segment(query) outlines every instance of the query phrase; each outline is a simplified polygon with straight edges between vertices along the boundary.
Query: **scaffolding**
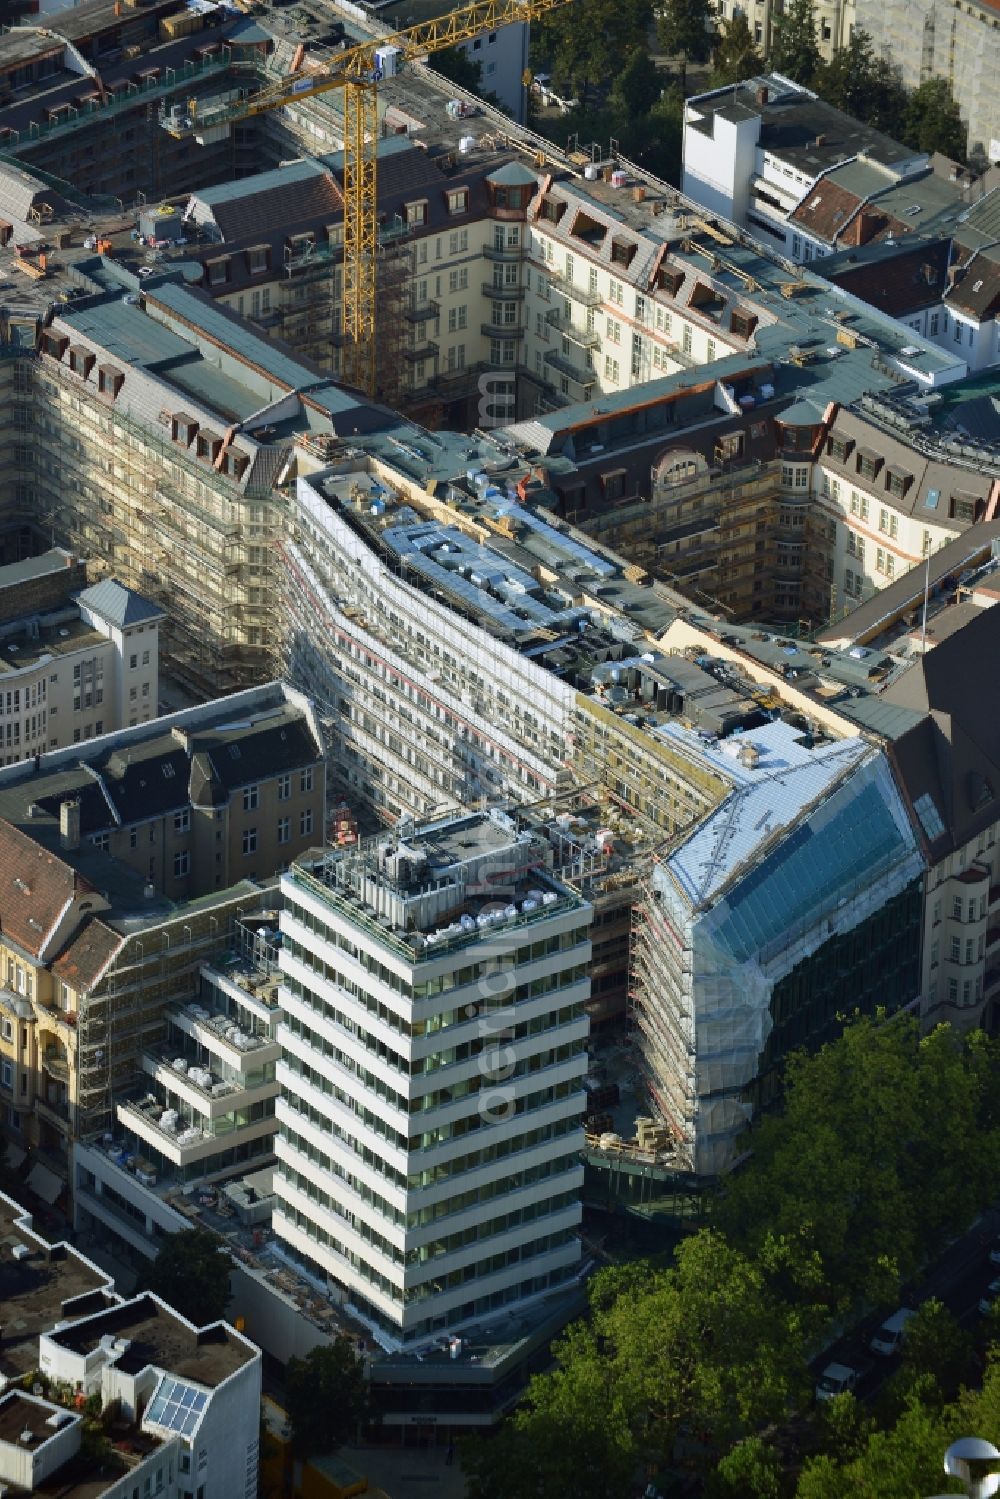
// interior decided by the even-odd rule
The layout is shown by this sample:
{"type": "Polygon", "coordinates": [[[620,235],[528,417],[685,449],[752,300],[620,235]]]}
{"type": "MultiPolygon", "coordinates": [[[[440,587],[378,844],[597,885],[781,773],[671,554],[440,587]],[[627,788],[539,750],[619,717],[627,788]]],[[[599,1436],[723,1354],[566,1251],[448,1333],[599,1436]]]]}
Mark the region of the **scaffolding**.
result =
{"type": "Polygon", "coordinates": [[[636,1043],[636,1054],[649,1099],[685,1154],[693,1152],[697,1101],[695,1025],[692,986],[693,963],[690,937],[670,920],[649,873],[639,883],[632,913],[630,940],[630,976],[627,1018],[636,1043]]]}
{"type": "Polygon", "coordinates": [[[266,907],[273,892],[242,886],[216,896],[210,905],[203,899],[179,908],[160,924],[147,923],[126,938],[96,990],[81,1000],[77,1022],[77,1134],[82,1140],[113,1128],[115,1100],[132,1089],[141,1071],[141,1053],[166,1037],[165,1009],[172,1002],[197,997],[200,968],[207,962],[241,945],[240,921],[266,907]]]}
{"type": "Polygon", "coordinates": [[[268,664],[274,613],[269,598],[274,586],[274,542],[281,520],[281,497],[267,485],[242,488],[206,461],[199,462],[151,425],[100,401],[70,370],[54,360],[43,361],[44,380],[36,382],[37,426],[46,436],[36,447],[34,475],[38,518],[54,542],[90,557],[96,574],[109,575],[164,607],[168,617],[163,640],[167,668],[202,697],[259,681],[268,664]],[[63,386],[80,409],[69,418],[71,405],[58,399],[63,386]],[[54,401],[45,400],[44,387],[57,381],[54,401]]]}

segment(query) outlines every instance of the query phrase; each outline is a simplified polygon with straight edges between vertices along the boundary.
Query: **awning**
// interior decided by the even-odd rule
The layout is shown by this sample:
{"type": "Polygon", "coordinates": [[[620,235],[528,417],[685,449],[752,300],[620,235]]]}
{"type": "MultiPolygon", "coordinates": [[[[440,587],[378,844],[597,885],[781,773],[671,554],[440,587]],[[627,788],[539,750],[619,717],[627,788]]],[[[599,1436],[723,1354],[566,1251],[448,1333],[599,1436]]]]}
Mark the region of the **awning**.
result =
{"type": "Polygon", "coordinates": [[[50,1206],[55,1203],[63,1189],[63,1184],[60,1178],[41,1162],[36,1162],[29,1173],[26,1182],[27,1187],[50,1206]]]}
{"type": "Polygon", "coordinates": [[[26,1158],[26,1154],[23,1148],[13,1143],[8,1143],[5,1152],[3,1152],[3,1158],[6,1165],[12,1170],[17,1170],[22,1164],[26,1158]]]}

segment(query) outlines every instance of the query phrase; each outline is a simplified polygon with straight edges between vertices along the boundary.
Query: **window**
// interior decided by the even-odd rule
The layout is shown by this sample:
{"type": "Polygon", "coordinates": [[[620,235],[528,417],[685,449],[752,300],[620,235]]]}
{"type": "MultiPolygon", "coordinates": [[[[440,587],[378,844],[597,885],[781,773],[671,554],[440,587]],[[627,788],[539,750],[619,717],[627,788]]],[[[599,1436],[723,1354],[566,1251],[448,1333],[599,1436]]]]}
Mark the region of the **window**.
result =
{"type": "Polygon", "coordinates": [[[405,204],[405,213],[407,223],[411,225],[419,225],[425,223],[426,219],[426,201],[405,204]]]}
{"type": "Polygon", "coordinates": [[[692,352],[692,330],[690,325],[685,324],[683,331],[682,342],[683,353],[690,355],[692,352]]]}
{"type": "Polygon", "coordinates": [[[138,664],[138,657],[136,654],[132,654],[129,661],[130,669],[135,669],[138,664]]]}
{"type": "Polygon", "coordinates": [[[279,819],[277,827],[277,840],[279,844],[284,844],[290,842],[290,820],[287,816],[279,819]]]}
{"type": "Polygon", "coordinates": [[[605,378],[614,383],[619,382],[619,362],[610,356],[605,356],[604,370],[605,378]]]}
{"type": "Polygon", "coordinates": [[[9,1018],[3,1017],[0,1021],[0,1036],[5,1041],[12,1043],[14,1036],[13,1024],[9,1018]]]}
{"type": "Polygon", "coordinates": [[[174,815],[173,824],[175,833],[181,834],[189,831],[190,827],[190,809],[186,809],[174,815]]]}
{"type": "Polygon", "coordinates": [[[252,828],[244,830],[242,837],[242,851],[244,856],[248,856],[257,852],[257,828],[252,828]]]}
{"type": "Polygon", "coordinates": [[[0,1064],[0,1083],[6,1089],[11,1090],[13,1087],[13,1064],[8,1060],[3,1060],[0,1064]]]}
{"type": "Polygon", "coordinates": [[[259,805],[259,787],[256,785],[244,787],[243,794],[243,810],[246,812],[257,809],[259,805]]]}
{"type": "Polygon", "coordinates": [[[285,800],[289,799],[291,792],[291,776],[286,773],[281,775],[277,778],[278,796],[278,800],[285,800]]]}
{"type": "Polygon", "coordinates": [[[455,215],[463,213],[467,210],[468,204],[468,190],[464,188],[447,193],[448,210],[450,215],[455,215]]]}
{"type": "Polygon", "coordinates": [[[961,961],[961,944],[960,939],[956,936],[952,936],[950,940],[950,949],[949,956],[951,961],[956,963],[961,961]]]}
{"type": "Polygon", "coordinates": [[[624,291],[623,284],[619,281],[611,279],[609,289],[609,300],[619,307],[623,306],[624,298],[624,291]]]}
{"type": "Polygon", "coordinates": [[[150,664],[150,650],[145,650],[142,654],[142,665],[147,666],[150,664]]]}
{"type": "Polygon", "coordinates": [[[307,809],[300,814],[300,836],[306,836],[312,834],[313,824],[313,814],[311,809],[307,809]]]}
{"type": "Polygon", "coordinates": [[[619,321],[609,317],[606,322],[606,333],[607,337],[611,342],[618,343],[621,341],[621,325],[619,321]]]}
{"type": "Polygon", "coordinates": [[[175,853],[173,860],[173,870],[175,878],[186,877],[190,871],[190,852],[186,851],[175,853]]]}
{"type": "Polygon", "coordinates": [[[314,783],[314,769],[311,767],[302,771],[300,777],[300,793],[308,793],[313,791],[314,783]]]}

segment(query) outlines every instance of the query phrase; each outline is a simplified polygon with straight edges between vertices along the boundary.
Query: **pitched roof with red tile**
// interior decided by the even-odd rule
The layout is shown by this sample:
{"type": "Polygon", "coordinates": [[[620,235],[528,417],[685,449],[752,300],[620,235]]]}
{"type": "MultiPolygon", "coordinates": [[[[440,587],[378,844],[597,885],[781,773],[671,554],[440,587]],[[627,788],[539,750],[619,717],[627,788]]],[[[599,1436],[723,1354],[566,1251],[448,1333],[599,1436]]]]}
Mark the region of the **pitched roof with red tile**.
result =
{"type": "Polygon", "coordinates": [[[73,896],[91,888],[69,865],[39,845],[28,835],[5,820],[0,819],[0,935],[11,940],[30,955],[40,957],[73,896]]]}
{"type": "Polygon", "coordinates": [[[828,179],[818,181],[799,203],[789,217],[791,222],[802,226],[805,231],[829,243],[833,243],[864,201],[861,196],[828,179]]]}
{"type": "Polygon", "coordinates": [[[75,990],[90,990],[96,985],[125,943],[125,939],[98,919],[91,919],[73,939],[52,965],[52,973],[75,990]]]}

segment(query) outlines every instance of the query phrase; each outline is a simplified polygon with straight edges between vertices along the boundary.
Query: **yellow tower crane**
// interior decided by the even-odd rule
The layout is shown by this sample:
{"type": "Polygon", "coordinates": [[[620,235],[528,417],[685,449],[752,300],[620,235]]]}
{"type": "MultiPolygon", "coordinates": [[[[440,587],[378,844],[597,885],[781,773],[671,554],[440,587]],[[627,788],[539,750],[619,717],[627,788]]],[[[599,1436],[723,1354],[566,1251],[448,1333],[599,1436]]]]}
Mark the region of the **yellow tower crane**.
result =
{"type": "Polygon", "coordinates": [[[342,328],[345,339],[345,379],[372,396],[376,388],[376,328],[378,225],[377,194],[377,159],[378,131],[377,86],[383,73],[378,60],[387,50],[401,64],[447,49],[513,22],[529,22],[573,0],[478,0],[442,16],[354,46],[320,62],[300,62],[301,48],[292,74],[243,99],[203,109],[192,99],[187,117],[178,118],[176,111],[162,121],[173,136],[202,136],[236,121],[337,89],[344,89],[344,270],[342,328]]]}

